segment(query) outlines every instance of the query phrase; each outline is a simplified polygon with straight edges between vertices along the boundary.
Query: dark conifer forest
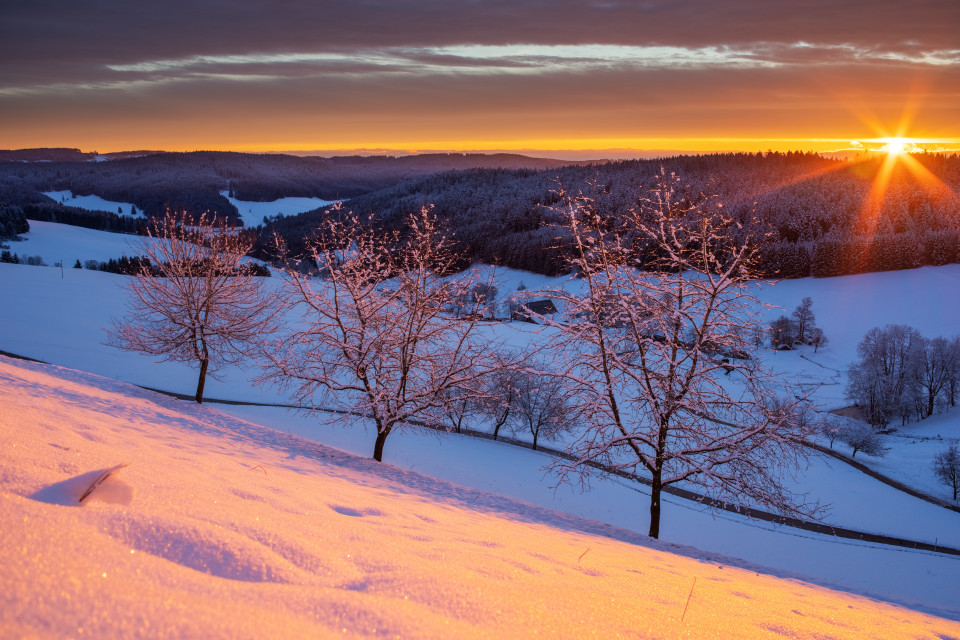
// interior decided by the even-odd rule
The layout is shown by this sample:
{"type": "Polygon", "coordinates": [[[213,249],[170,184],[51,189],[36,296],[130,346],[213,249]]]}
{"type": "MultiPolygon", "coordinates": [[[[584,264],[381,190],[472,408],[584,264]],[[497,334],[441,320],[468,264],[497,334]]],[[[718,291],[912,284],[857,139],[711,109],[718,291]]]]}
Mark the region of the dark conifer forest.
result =
{"type": "MultiPolygon", "coordinates": [[[[764,277],[830,276],[960,262],[960,156],[922,153],[884,166],[885,156],[865,156],[848,162],[807,153],[722,154],[645,160],[577,164],[511,155],[438,154],[401,157],[349,157],[329,158],[211,152],[160,153],[102,161],[35,161],[64,159],[77,150],[52,150],[53,158],[44,158],[40,150],[30,150],[29,158],[0,154],[0,232],[22,232],[22,219],[47,220],[133,234],[142,230],[145,221],[111,212],[95,213],[63,206],[42,195],[43,191],[65,190],[133,204],[150,218],[170,210],[218,214],[240,223],[237,211],[220,192],[227,191],[240,200],[265,201],[294,196],[346,200],[345,207],[361,214],[374,213],[385,226],[398,226],[407,213],[429,205],[451,230],[466,259],[550,274],[565,272],[564,247],[566,241],[556,209],[562,191],[592,197],[598,215],[614,220],[620,212],[640,206],[639,200],[662,171],[680,176],[684,199],[714,197],[742,231],[761,241],[759,268],[764,277]]],[[[291,253],[296,253],[326,214],[319,210],[263,221],[255,251],[259,257],[270,259],[273,234],[281,235],[291,253]]]]}

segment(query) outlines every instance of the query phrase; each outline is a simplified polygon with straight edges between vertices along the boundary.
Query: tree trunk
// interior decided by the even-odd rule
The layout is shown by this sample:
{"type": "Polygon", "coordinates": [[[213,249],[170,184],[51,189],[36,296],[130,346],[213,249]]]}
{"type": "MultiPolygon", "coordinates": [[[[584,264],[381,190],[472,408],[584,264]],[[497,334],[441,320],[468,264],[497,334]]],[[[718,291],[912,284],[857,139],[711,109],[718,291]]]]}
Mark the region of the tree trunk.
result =
{"type": "Polygon", "coordinates": [[[661,498],[662,486],[660,474],[655,473],[651,485],[650,520],[649,536],[656,539],[659,539],[661,509],[661,498]]]}
{"type": "Polygon", "coordinates": [[[382,463],[383,450],[385,441],[390,432],[390,428],[386,428],[378,432],[373,455],[373,458],[377,461],[382,463]]]}
{"type": "Polygon", "coordinates": [[[502,426],[504,426],[508,419],[510,414],[509,407],[503,415],[497,418],[493,434],[493,439],[497,441],[498,433],[502,426]]]}
{"type": "Polygon", "coordinates": [[[200,370],[196,392],[195,397],[195,401],[198,403],[202,403],[204,387],[205,385],[205,378],[210,360],[204,359],[200,361],[200,370]]]}

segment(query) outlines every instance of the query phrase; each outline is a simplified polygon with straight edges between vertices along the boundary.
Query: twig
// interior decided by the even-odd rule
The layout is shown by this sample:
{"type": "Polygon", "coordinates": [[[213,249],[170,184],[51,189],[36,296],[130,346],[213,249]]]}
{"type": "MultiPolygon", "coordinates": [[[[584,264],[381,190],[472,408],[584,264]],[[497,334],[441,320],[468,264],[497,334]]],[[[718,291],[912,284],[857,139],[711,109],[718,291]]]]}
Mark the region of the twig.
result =
{"type": "Polygon", "coordinates": [[[261,470],[266,476],[266,471],[264,467],[263,466],[258,464],[253,467],[249,468],[250,471],[258,469],[261,470]]]}
{"type": "Polygon", "coordinates": [[[587,548],[578,558],[578,563],[579,565],[580,561],[586,554],[590,549],[591,548],[587,548]]]}
{"type": "Polygon", "coordinates": [[[681,618],[681,622],[683,622],[686,613],[696,582],[696,576],[695,576],[689,592],[681,618]]]}

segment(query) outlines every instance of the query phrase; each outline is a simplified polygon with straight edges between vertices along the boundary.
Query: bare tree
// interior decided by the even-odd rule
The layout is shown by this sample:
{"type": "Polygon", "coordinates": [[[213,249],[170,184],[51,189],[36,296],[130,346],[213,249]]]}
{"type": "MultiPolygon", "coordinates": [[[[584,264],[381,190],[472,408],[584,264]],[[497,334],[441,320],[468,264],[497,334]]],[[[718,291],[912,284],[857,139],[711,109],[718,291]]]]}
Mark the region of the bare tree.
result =
{"type": "Polygon", "coordinates": [[[549,321],[560,334],[559,346],[567,357],[566,370],[585,429],[569,449],[575,460],[555,463],[563,476],[578,470],[582,478],[591,471],[587,463],[598,462],[616,469],[647,474],[651,480],[649,536],[659,537],[662,490],[680,482],[698,485],[708,494],[763,505],[785,513],[813,513],[814,509],[792,494],[782,477],[803,463],[808,452],[803,443],[814,427],[801,417],[803,401],[777,399],[772,377],[749,357],[748,328],[757,323],[754,308],[759,305],[750,292],[752,246],[735,222],[724,216],[721,205],[681,195],[677,179],[664,175],[630,215],[611,219],[601,214],[587,196],[563,198],[563,210],[574,249],[571,261],[581,279],[582,296],[559,290],[552,294],[567,305],[566,322],[549,321]]]}
{"type": "Polygon", "coordinates": [[[795,330],[796,340],[801,343],[806,344],[810,338],[810,332],[815,326],[815,317],[811,309],[813,302],[810,297],[804,297],[799,305],[794,310],[791,315],[795,325],[795,330]]]}
{"type": "Polygon", "coordinates": [[[441,393],[443,397],[443,402],[439,412],[448,427],[457,433],[461,433],[465,422],[479,410],[479,397],[483,394],[472,386],[468,387],[454,386],[445,388],[441,393]]]}
{"type": "Polygon", "coordinates": [[[838,438],[853,449],[850,457],[854,457],[859,450],[866,454],[876,456],[881,456],[884,452],[880,435],[871,425],[864,423],[851,421],[841,427],[838,438]]]}
{"type": "Polygon", "coordinates": [[[291,269],[286,272],[289,293],[303,314],[303,326],[273,348],[267,376],[293,386],[296,398],[317,407],[317,395],[332,403],[334,407],[370,417],[378,430],[372,457],[381,462],[386,438],[396,430],[409,427],[411,419],[439,423],[455,389],[469,390],[488,370],[489,346],[476,339],[473,321],[455,319],[445,312],[454,296],[472,287],[471,275],[450,276],[459,262],[427,207],[408,217],[405,233],[378,230],[374,220],[337,210],[324,222],[309,246],[309,257],[322,268],[322,280],[291,269]]]}
{"type": "Polygon", "coordinates": [[[493,440],[497,439],[500,430],[511,418],[517,402],[519,372],[517,366],[518,354],[505,351],[493,351],[492,356],[491,367],[481,382],[482,392],[478,398],[480,411],[491,419],[493,426],[493,440]]]}
{"type": "Polygon", "coordinates": [[[525,367],[516,371],[515,380],[516,392],[515,409],[512,415],[512,427],[515,432],[526,431],[532,438],[532,448],[536,450],[540,438],[553,439],[562,433],[570,431],[577,421],[576,407],[569,401],[566,379],[548,371],[545,361],[528,363],[534,368],[525,367]]]}
{"type": "Polygon", "coordinates": [[[829,340],[822,329],[818,327],[814,327],[808,332],[809,339],[814,348],[815,354],[821,346],[822,347],[828,344],[829,340]]]}
{"type": "Polygon", "coordinates": [[[949,362],[950,365],[946,391],[947,401],[950,407],[956,406],[956,400],[958,389],[960,386],[960,336],[955,336],[949,340],[949,351],[950,355],[949,362]]]}
{"type": "Polygon", "coordinates": [[[936,476],[941,482],[952,488],[953,494],[953,498],[956,502],[958,495],[958,490],[960,490],[960,447],[956,441],[953,441],[947,449],[937,454],[934,460],[933,469],[936,476]]]}
{"type": "Polygon", "coordinates": [[[842,430],[842,425],[835,424],[837,423],[829,419],[825,419],[821,421],[820,420],[818,430],[821,435],[827,438],[830,448],[832,449],[836,440],[840,437],[842,430]]]}
{"type": "Polygon", "coordinates": [[[865,411],[869,423],[877,428],[884,428],[896,415],[908,416],[910,412],[907,403],[910,379],[911,357],[915,344],[923,339],[916,329],[902,325],[888,325],[882,328],[872,328],[858,345],[857,349],[860,359],[848,369],[848,384],[845,396],[865,411]]]}
{"type": "Polygon", "coordinates": [[[265,278],[255,276],[242,262],[254,242],[249,235],[227,225],[224,219],[168,214],[163,220],[155,221],[148,237],[141,239],[135,250],[143,257],[138,273],[127,281],[130,298],[127,317],[115,321],[107,343],[120,348],[158,356],[163,360],[194,364],[200,368],[195,395],[196,402],[202,402],[206,377],[225,365],[238,363],[251,356],[257,343],[276,329],[275,319],[282,305],[264,286],[265,278]]]}
{"type": "Polygon", "coordinates": [[[797,328],[794,320],[784,315],[782,315],[770,324],[769,333],[771,346],[775,349],[793,349],[797,339],[797,328]]]}
{"type": "Polygon", "coordinates": [[[921,337],[913,343],[909,358],[910,380],[916,386],[917,414],[921,420],[934,414],[936,402],[942,391],[949,390],[949,383],[954,365],[950,342],[944,338],[940,337],[929,339],[921,337]]]}

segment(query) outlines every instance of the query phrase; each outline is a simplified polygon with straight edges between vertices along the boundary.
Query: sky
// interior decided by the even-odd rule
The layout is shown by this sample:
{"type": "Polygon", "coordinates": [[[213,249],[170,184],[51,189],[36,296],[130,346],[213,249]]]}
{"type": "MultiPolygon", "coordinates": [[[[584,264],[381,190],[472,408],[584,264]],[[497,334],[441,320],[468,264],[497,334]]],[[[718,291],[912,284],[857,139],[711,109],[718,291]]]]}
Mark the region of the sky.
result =
{"type": "Polygon", "coordinates": [[[930,147],[960,147],[960,4],[954,0],[813,0],[782,2],[763,0],[170,0],[162,3],[107,0],[0,0],[0,148],[73,147],[102,153],[133,149],[266,151],[331,153],[405,153],[421,151],[513,151],[558,157],[625,156],[665,152],[814,150],[879,146],[882,138],[903,137],[930,147]]]}

